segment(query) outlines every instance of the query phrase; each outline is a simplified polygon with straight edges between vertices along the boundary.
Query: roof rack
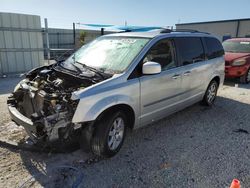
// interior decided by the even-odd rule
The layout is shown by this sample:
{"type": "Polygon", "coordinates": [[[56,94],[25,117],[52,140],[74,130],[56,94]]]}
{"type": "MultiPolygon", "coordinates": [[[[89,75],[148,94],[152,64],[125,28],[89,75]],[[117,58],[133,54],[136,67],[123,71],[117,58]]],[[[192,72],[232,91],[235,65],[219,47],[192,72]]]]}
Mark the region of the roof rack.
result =
{"type": "Polygon", "coordinates": [[[196,33],[200,33],[211,34],[209,33],[196,30],[188,29],[164,29],[159,33],[165,33],[180,32],[185,32],[196,33]]]}

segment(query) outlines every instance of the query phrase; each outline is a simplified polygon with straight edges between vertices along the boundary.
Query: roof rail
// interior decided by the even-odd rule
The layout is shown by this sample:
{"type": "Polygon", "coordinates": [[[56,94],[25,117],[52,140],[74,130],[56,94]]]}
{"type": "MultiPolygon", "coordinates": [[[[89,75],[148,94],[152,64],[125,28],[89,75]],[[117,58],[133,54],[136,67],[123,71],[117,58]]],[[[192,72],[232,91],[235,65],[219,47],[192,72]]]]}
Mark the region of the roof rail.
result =
{"type": "Polygon", "coordinates": [[[196,30],[188,29],[164,29],[159,33],[165,33],[180,32],[185,32],[196,33],[200,33],[211,34],[209,33],[196,30]]]}

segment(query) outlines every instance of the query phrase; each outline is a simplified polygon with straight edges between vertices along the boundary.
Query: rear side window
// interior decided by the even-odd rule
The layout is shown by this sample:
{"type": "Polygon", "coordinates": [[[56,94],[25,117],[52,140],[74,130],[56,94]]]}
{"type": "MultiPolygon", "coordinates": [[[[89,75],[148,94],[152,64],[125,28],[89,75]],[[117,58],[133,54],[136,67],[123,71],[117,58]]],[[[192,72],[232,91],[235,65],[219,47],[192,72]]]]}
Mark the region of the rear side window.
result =
{"type": "Polygon", "coordinates": [[[207,58],[210,59],[211,59],[223,56],[224,54],[224,50],[222,46],[222,45],[218,39],[214,38],[205,37],[204,39],[207,49],[207,58]]]}
{"type": "Polygon", "coordinates": [[[206,60],[205,59],[205,54],[201,39],[202,38],[196,37],[179,37],[175,39],[175,40],[178,51],[178,53],[180,57],[181,65],[186,65],[198,62],[206,60]]]}

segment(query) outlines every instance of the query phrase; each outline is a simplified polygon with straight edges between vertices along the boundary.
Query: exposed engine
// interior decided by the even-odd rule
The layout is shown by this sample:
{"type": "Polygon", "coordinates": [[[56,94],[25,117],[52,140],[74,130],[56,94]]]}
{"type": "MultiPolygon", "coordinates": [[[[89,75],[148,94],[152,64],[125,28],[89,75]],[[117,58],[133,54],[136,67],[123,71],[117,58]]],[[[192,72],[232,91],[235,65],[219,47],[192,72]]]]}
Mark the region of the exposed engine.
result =
{"type": "Polygon", "coordinates": [[[73,92],[79,89],[87,87],[99,81],[98,78],[94,79],[89,79],[63,71],[49,67],[34,70],[27,75],[25,80],[23,80],[15,90],[12,96],[9,97],[8,104],[14,105],[20,113],[32,121],[36,131],[32,131],[29,129],[25,128],[27,132],[33,141],[47,141],[52,142],[58,140],[65,140],[70,139],[77,128],[79,128],[79,125],[73,124],[71,121],[78,103],[78,100],[71,100],[72,91],[73,92]]]}

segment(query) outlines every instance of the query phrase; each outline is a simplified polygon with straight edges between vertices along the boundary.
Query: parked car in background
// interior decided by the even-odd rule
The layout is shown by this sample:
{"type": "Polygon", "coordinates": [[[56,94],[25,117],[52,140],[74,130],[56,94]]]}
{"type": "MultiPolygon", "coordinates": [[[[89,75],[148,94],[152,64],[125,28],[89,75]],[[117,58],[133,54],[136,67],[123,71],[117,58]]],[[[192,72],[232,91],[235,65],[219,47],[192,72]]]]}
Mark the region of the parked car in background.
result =
{"type": "Polygon", "coordinates": [[[25,79],[18,84],[8,101],[11,117],[16,123],[24,127],[35,144],[46,144],[60,140],[62,145],[73,140],[79,140],[85,149],[90,149],[97,155],[108,157],[115,155],[120,149],[123,143],[127,129],[135,129],[149,124],[200,101],[209,106],[214,103],[219,85],[224,82],[224,50],[219,40],[209,34],[195,31],[189,32],[176,32],[164,29],[156,32],[128,32],[108,35],[100,37],[81,48],[65,61],[35,69],[28,73],[25,79]]]}
{"type": "Polygon", "coordinates": [[[225,74],[226,78],[240,78],[240,82],[243,83],[249,83],[250,81],[250,38],[233,38],[227,40],[223,42],[223,46],[225,51],[225,74]]]}

